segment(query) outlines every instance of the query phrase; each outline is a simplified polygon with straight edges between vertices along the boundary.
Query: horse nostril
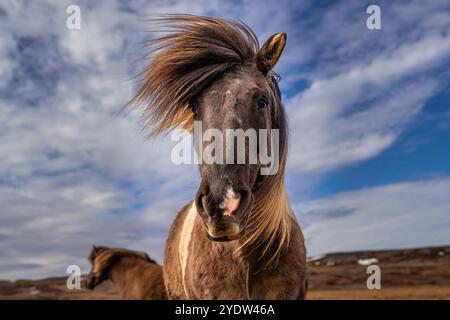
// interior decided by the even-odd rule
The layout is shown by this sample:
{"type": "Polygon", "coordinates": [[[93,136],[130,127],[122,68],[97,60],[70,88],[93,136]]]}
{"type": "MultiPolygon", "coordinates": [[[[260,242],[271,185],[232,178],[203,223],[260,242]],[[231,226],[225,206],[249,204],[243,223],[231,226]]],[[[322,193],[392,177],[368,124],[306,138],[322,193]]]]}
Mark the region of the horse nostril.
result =
{"type": "Polygon", "coordinates": [[[198,194],[195,199],[195,204],[198,210],[202,211],[205,210],[204,202],[204,198],[205,198],[204,194],[198,194]]]}
{"type": "Polygon", "coordinates": [[[198,191],[195,200],[195,204],[198,211],[205,221],[210,221],[210,219],[219,221],[225,218],[226,223],[231,223],[233,221],[238,222],[240,219],[242,214],[248,206],[249,191],[246,188],[238,186],[234,187],[230,186],[223,188],[214,186],[213,190],[209,187],[205,187],[198,191]]]}

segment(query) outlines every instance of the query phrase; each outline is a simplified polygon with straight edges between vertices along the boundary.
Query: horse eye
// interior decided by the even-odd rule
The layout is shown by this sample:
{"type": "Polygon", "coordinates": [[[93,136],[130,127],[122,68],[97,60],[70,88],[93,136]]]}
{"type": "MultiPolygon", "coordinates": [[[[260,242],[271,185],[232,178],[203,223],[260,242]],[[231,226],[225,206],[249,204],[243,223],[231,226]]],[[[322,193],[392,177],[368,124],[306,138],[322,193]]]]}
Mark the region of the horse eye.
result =
{"type": "Polygon", "coordinates": [[[259,109],[263,109],[267,107],[268,103],[267,100],[263,99],[260,99],[258,102],[258,107],[259,109]]]}

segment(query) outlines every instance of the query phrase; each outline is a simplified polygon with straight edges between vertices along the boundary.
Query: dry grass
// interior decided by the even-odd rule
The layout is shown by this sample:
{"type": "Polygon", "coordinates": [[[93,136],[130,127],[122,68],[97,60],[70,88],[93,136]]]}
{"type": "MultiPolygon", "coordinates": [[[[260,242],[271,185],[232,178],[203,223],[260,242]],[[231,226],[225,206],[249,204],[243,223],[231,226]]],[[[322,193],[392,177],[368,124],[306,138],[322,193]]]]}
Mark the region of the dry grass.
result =
{"type": "MultiPolygon", "coordinates": [[[[307,298],[312,299],[450,299],[450,246],[444,247],[368,252],[337,253],[327,255],[319,259],[309,262],[310,280],[310,288],[307,298]],[[381,269],[381,290],[367,290],[366,285],[367,274],[366,267],[358,264],[358,259],[366,259],[369,258],[376,258],[381,269]]],[[[39,280],[19,280],[15,282],[0,281],[0,299],[118,299],[112,283],[108,282],[101,285],[93,291],[84,289],[78,290],[67,290],[65,278],[51,278],[39,280]]]]}

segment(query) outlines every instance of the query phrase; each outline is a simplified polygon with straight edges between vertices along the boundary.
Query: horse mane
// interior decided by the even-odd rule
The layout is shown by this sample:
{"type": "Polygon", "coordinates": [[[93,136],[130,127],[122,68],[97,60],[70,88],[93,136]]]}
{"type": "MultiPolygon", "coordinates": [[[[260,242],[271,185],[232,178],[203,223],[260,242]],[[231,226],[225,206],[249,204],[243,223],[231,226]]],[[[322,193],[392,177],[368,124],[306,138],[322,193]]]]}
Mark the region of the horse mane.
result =
{"type": "Polygon", "coordinates": [[[193,118],[189,105],[189,101],[217,77],[231,68],[244,64],[254,59],[259,48],[258,40],[252,30],[244,23],[221,18],[211,18],[188,15],[164,15],[152,20],[163,31],[162,35],[149,41],[151,51],[149,55],[150,63],[137,76],[140,81],[140,85],[128,105],[134,108],[145,107],[142,118],[151,130],[150,136],[154,136],[166,130],[181,126],[192,132],[193,118]]]}
{"type": "Polygon", "coordinates": [[[89,253],[88,258],[92,265],[99,264],[101,268],[100,269],[104,271],[110,270],[111,267],[122,259],[125,258],[132,258],[155,264],[157,264],[157,262],[149,257],[145,252],[134,251],[122,248],[111,248],[103,246],[98,247],[94,246],[89,253]]]}
{"type": "MultiPolygon", "coordinates": [[[[193,114],[188,102],[216,78],[231,69],[255,62],[259,47],[259,43],[253,31],[243,22],[220,18],[212,18],[188,15],[165,15],[152,20],[163,28],[164,34],[150,41],[151,50],[149,63],[139,75],[140,85],[128,105],[134,108],[144,107],[142,118],[151,130],[150,137],[177,127],[182,127],[192,132],[193,126],[193,114]]],[[[283,250],[288,245],[291,231],[292,223],[295,218],[289,205],[284,182],[284,173],[288,147],[287,141],[288,133],[286,116],[281,103],[281,96],[278,84],[278,76],[273,72],[269,72],[266,77],[271,88],[272,112],[272,129],[279,129],[280,137],[280,161],[278,173],[271,176],[264,176],[263,181],[255,192],[255,206],[245,227],[248,231],[241,248],[263,248],[263,255],[268,257],[265,266],[277,261],[283,250]]]]}

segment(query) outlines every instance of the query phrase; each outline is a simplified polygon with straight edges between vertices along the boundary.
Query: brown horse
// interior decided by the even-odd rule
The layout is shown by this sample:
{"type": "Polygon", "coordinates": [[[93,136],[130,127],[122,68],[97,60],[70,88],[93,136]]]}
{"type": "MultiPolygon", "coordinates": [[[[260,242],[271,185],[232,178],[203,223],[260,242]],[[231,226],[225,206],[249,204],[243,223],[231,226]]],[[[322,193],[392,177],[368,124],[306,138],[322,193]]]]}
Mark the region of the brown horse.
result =
{"type": "MultiPolygon", "coordinates": [[[[272,70],[282,54],[286,40],[286,33],[277,33],[270,37],[260,49],[256,35],[244,23],[225,19],[201,17],[186,15],[168,15],[155,20],[168,32],[153,41],[154,48],[149,63],[140,75],[141,85],[129,105],[135,107],[144,106],[145,110],[143,116],[152,130],[150,137],[177,126],[193,131],[194,121],[201,121],[203,133],[209,129],[215,129],[226,135],[227,129],[249,129],[275,131],[279,132],[279,169],[274,175],[262,175],[260,171],[263,166],[262,162],[238,164],[200,163],[201,182],[194,200],[180,211],[171,227],[167,242],[163,267],[164,283],[170,299],[304,299],[306,292],[306,252],[303,235],[289,204],[284,181],[284,176],[288,145],[288,128],[278,83],[278,77],[272,70]]],[[[199,150],[206,147],[206,141],[194,142],[199,150]]]]}
{"type": "Polygon", "coordinates": [[[162,267],[153,260],[149,258],[147,254],[120,248],[111,248],[100,246],[99,247],[93,246],[88,258],[92,266],[91,271],[87,277],[86,282],[86,287],[91,290],[104,281],[110,279],[114,284],[119,294],[122,299],[145,300],[163,300],[168,298],[165,290],[162,273],[162,267]]]}

